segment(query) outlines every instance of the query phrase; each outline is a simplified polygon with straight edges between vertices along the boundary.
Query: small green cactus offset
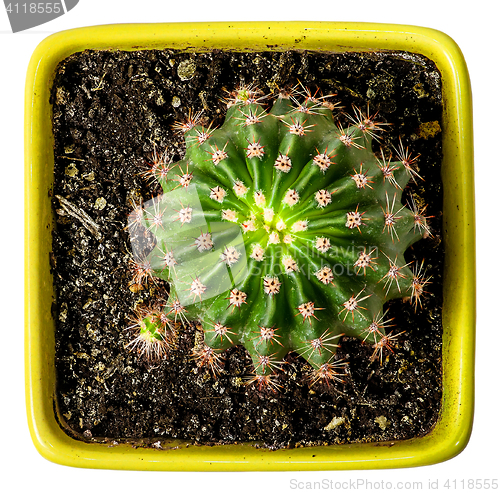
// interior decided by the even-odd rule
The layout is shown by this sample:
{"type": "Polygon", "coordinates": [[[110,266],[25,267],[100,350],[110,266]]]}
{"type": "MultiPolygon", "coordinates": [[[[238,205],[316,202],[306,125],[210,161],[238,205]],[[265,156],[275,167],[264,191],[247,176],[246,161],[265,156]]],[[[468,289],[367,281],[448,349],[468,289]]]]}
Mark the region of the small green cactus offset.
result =
{"type": "Polygon", "coordinates": [[[381,359],[384,349],[391,351],[395,336],[383,308],[389,299],[408,297],[417,307],[428,280],[422,275],[422,266],[413,268],[405,262],[405,249],[430,233],[423,210],[412,203],[407,207],[400,201],[407,182],[418,178],[413,159],[400,141],[395,160],[375,156],[371,142],[378,139],[383,124],[356,108],[348,126],[337,124],[334,103],[303,88],[280,94],[267,111],[263,94],[253,86],[242,86],[230,94],[224,125],[216,129],[200,125],[200,114],[190,114],[186,121],[175,126],[185,134],[186,154],[180,162],[170,164],[166,156],[157,156],[145,175],[160,182],[164,194],[134,208],[129,218],[129,228],[144,227],[154,235],[154,248],[145,256],[136,248],[133,266],[134,283],[142,285],[150,278],[162,278],[170,283],[169,299],[153,308],[140,310],[135,325],[139,335],[129,344],[154,358],[164,355],[173,340],[176,323],[188,320],[197,321],[203,329],[205,341],[193,350],[199,366],[206,366],[215,374],[222,370],[224,351],[237,344],[245,347],[253,361],[253,376],[248,380],[262,387],[276,388],[275,376],[288,352],[293,351],[309,362],[311,383],[340,380],[345,362],[337,359],[335,355],[341,336],[352,336],[373,347],[372,360],[381,359]]]}

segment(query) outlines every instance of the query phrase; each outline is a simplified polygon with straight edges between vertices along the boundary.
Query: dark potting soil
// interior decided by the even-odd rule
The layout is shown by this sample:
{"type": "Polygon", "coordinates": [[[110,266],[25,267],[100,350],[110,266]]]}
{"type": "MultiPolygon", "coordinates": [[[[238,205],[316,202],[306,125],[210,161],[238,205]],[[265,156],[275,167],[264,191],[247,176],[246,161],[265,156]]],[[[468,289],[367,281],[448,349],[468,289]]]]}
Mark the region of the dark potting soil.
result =
{"type": "Polygon", "coordinates": [[[56,294],[53,310],[56,326],[57,407],[66,432],[82,440],[113,441],[125,440],[145,446],[159,446],[168,438],[181,438],[196,443],[212,444],[251,441],[272,448],[365,441],[389,441],[426,435],[438,419],[441,397],[441,324],[443,252],[441,222],[442,194],[440,173],[442,100],[440,75],[431,60],[405,52],[325,54],[304,51],[248,53],[217,52],[193,53],[154,50],[131,52],[86,51],[72,56],[60,63],[52,92],[55,168],[52,194],[56,220],[51,258],[56,294]],[[151,188],[139,175],[155,149],[165,150],[174,162],[184,157],[183,137],[171,128],[174,121],[184,119],[189,109],[202,110],[207,122],[222,124],[225,112],[220,97],[243,82],[256,84],[268,94],[298,82],[329,95],[335,92],[345,111],[352,113],[352,105],[378,113],[378,118],[391,123],[384,133],[385,156],[400,137],[415,155],[419,154],[419,174],[424,178],[408,186],[415,198],[428,204],[432,237],[417,242],[405,255],[407,261],[424,260],[432,281],[417,313],[411,304],[397,299],[386,304],[400,334],[395,350],[381,363],[369,361],[373,349],[354,339],[344,338],[338,353],[349,362],[344,383],[310,388],[305,380],[305,362],[296,354],[290,353],[278,379],[282,387],[276,394],[243,384],[252,362],[242,347],[231,348],[222,373],[217,380],[191,360],[191,350],[201,335],[194,325],[183,326],[177,348],[164,360],[153,366],[126,347],[133,337],[130,319],[136,306],[167,294],[169,288],[164,282],[142,290],[132,285],[128,264],[131,250],[126,222],[133,200],[147,200],[161,191],[151,188]]]}

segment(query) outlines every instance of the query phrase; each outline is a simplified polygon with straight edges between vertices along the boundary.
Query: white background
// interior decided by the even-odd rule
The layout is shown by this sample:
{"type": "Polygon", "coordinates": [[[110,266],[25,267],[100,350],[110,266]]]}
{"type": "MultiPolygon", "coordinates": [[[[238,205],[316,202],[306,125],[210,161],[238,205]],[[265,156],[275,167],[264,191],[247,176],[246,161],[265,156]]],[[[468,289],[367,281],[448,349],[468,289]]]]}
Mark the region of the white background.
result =
{"type": "Polygon", "coordinates": [[[26,32],[12,34],[6,13],[0,4],[0,109],[0,196],[3,203],[1,216],[6,222],[1,234],[0,287],[1,319],[0,376],[2,384],[0,466],[0,482],[6,491],[50,488],[51,492],[152,491],[259,491],[273,492],[290,491],[290,479],[308,482],[330,479],[337,481],[360,479],[372,481],[392,481],[395,490],[397,481],[422,481],[425,492],[429,480],[464,479],[500,478],[497,468],[500,462],[499,445],[499,337],[500,324],[497,316],[500,261],[498,238],[499,153],[496,148],[500,123],[498,63],[498,15],[491,0],[478,0],[469,3],[432,0],[359,0],[355,2],[324,0],[301,3],[254,0],[247,2],[209,1],[173,2],[157,0],[82,0],[69,14],[26,32]],[[53,32],[89,25],[132,22],[218,21],[216,20],[306,20],[382,22],[418,25],[438,29],[450,35],[462,49],[470,71],[474,98],[478,292],[476,390],[476,411],[473,433],[469,445],[459,456],[442,464],[414,469],[357,472],[307,473],[164,473],[82,470],[52,464],[39,456],[30,439],[25,415],[23,353],[23,131],[25,75],[30,56],[39,42],[53,32]]]}

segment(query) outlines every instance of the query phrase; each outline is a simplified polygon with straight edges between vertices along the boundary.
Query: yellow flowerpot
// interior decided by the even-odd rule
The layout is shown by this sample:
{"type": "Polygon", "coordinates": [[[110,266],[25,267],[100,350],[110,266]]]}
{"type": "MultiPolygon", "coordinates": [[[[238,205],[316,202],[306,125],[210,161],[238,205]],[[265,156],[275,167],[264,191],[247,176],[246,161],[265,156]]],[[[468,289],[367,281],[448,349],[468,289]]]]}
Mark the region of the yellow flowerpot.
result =
{"type": "Polygon", "coordinates": [[[52,35],[41,43],[32,56],[27,75],[25,119],[26,215],[25,220],[26,298],[25,321],[26,395],[29,426],[35,446],[45,458],[58,463],[81,467],[164,470],[316,470],[386,468],[419,466],[443,461],[456,455],[466,446],[472,427],[474,394],[475,268],[472,121],[471,95],[467,69],[460,50],[450,38],[438,31],[410,26],[320,22],[246,23],[115,25],[77,29],[52,35]],[[445,252],[444,303],[442,308],[443,328],[443,391],[441,412],[437,423],[430,433],[423,437],[386,443],[359,443],[273,451],[255,448],[248,444],[216,446],[185,447],[181,441],[175,441],[169,450],[142,449],[123,444],[112,447],[75,440],[66,434],[59,425],[55,392],[55,364],[54,321],[51,314],[53,290],[49,259],[53,221],[49,192],[53,181],[53,139],[49,98],[57,64],[73,53],[87,49],[97,50],[182,49],[197,51],[234,49],[256,51],[297,49],[300,38],[300,49],[336,52],[354,51],[403,50],[421,54],[434,61],[442,76],[443,89],[443,156],[442,171],[444,202],[443,212],[445,252]]]}

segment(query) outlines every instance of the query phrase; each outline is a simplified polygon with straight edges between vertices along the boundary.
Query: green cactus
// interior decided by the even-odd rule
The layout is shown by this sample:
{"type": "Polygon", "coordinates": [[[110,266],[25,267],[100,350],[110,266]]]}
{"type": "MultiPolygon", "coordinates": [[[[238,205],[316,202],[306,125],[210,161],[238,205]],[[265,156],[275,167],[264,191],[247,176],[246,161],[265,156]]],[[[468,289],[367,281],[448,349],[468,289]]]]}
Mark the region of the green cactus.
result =
{"type": "Polygon", "coordinates": [[[341,379],[343,362],[334,357],[342,335],[353,336],[373,347],[373,359],[382,359],[383,349],[391,350],[396,335],[387,332],[391,320],[385,319],[384,304],[389,299],[407,297],[417,306],[427,283],[420,266],[412,270],[403,256],[408,246],[430,233],[422,208],[401,205],[402,192],[409,180],[418,178],[413,159],[401,143],[396,151],[398,162],[376,156],[371,147],[383,124],[356,108],[346,129],[336,122],[335,106],[326,96],[318,97],[305,89],[281,94],[267,112],[261,91],[244,85],[229,95],[224,125],[216,129],[200,126],[200,113],[175,126],[184,133],[187,151],[183,160],[173,164],[159,155],[145,174],[161,183],[164,194],[147,204],[136,206],[129,219],[129,228],[145,227],[155,236],[155,248],[142,259],[138,251],[133,265],[135,282],[142,285],[148,277],[164,279],[170,283],[169,302],[138,314],[135,326],[139,328],[138,336],[130,343],[144,353],[162,355],[173,342],[175,321],[197,320],[204,330],[204,342],[193,350],[200,367],[206,365],[216,375],[223,367],[223,351],[237,344],[245,347],[253,360],[253,378],[260,388],[276,386],[274,377],[286,354],[293,350],[309,362],[311,383],[341,379]]]}

